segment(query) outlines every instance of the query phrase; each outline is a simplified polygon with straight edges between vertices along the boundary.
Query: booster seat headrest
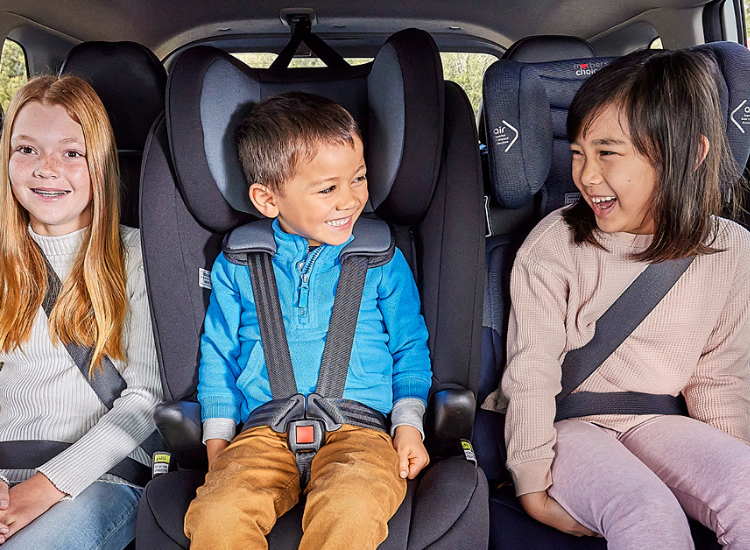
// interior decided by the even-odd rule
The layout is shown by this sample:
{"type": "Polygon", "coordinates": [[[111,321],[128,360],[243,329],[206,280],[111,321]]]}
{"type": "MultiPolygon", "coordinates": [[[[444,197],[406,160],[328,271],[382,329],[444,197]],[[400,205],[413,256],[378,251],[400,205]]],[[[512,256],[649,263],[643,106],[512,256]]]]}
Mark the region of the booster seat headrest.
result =
{"type": "Polygon", "coordinates": [[[501,58],[526,63],[548,62],[559,60],[596,57],[596,55],[590,44],[584,39],[572,36],[562,35],[536,35],[523,38],[512,44],[501,58]]]}
{"type": "Polygon", "coordinates": [[[190,213],[204,226],[216,232],[225,232],[258,216],[247,195],[247,186],[233,140],[235,128],[248,110],[261,99],[277,93],[296,90],[319,94],[337,101],[350,112],[362,129],[371,206],[381,218],[399,224],[411,224],[420,219],[431,200],[441,159],[444,107],[444,88],[439,54],[433,39],[424,31],[409,29],[391,36],[371,63],[355,67],[308,69],[252,69],[225,52],[211,47],[199,46],[184,51],[171,66],[166,93],[166,118],[171,154],[180,190],[190,213]]]}
{"type": "MultiPolygon", "coordinates": [[[[485,75],[483,94],[487,124],[489,169],[492,195],[504,208],[515,209],[523,207],[544,187],[542,215],[578,199],[570,172],[570,159],[566,131],[567,111],[577,91],[586,79],[616,58],[587,58],[539,63],[525,63],[504,59],[490,66],[485,75]]],[[[745,167],[750,155],[750,80],[746,77],[750,69],[750,50],[736,43],[720,42],[696,46],[695,50],[712,52],[724,80],[718,83],[722,109],[726,114],[726,129],[729,143],[738,166],[745,167]]]]}
{"type": "MultiPolygon", "coordinates": [[[[562,166],[569,157],[566,126],[568,108],[581,85],[589,76],[610,62],[613,58],[585,58],[541,63],[522,63],[508,59],[499,60],[489,67],[484,77],[483,92],[487,125],[489,170],[493,196],[504,208],[517,209],[529,203],[550,176],[570,177],[569,161],[566,174],[557,174],[555,158],[560,157],[562,166]]],[[[550,196],[554,205],[565,205],[565,197],[550,196]]],[[[549,190],[554,196],[555,190],[549,190]]]]}

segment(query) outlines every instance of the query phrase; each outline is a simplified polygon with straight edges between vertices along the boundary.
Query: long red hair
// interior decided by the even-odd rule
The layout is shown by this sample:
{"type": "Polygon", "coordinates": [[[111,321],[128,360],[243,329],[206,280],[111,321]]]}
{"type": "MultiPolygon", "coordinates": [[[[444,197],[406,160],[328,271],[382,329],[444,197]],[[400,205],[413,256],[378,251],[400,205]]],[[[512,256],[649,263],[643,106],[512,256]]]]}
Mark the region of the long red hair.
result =
{"type": "Polygon", "coordinates": [[[86,143],[86,154],[92,189],[92,222],[86,229],[82,245],[70,274],[63,283],[59,297],[48,320],[52,343],[75,343],[93,348],[93,358],[89,374],[93,376],[95,366],[100,366],[103,355],[120,360],[125,359],[122,334],[128,307],[124,250],[119,231],[120,191],[118,158],[114,137],[106,110],[96,93],[84,80],[74,76],[42,76],[30,81],[16,93],[8,108],[0,141],[0,296],[0,352],[10,352],[29,340],[34,321],[39,312],[46,291],[47,277],[45,262],[28,231],[29,215],[16,199],[12,191],[8,168],[11,151],[10,140],[15,119],[22,108],[32,101],[47,106],[63,106],[73,120],[81,125],[86,143]]]}

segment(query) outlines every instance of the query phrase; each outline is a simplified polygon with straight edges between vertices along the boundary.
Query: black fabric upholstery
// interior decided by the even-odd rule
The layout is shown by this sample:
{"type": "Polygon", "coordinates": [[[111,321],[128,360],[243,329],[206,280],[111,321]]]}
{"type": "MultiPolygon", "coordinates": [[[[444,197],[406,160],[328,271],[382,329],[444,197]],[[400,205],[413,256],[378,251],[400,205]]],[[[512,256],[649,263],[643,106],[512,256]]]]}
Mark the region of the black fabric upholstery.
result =
{"type": "Polygon", "coordinates": [[[740,44],[729,42],[716,42],[695,47],[694,50],[711,52],[718,64],[724,79],[725,86],[720,87],[722,92],[726,90],[727,111],[726,126],[727,138],[738,166],[742,169],[746,166],[750,153],[750,77],[750,53],[747,48],[740,44]]]}
{"type": "Polygon", "coordinates": [[[166,81],[166,71],[156,56],[148,48],[132,42],[105,42],[93,41],[80,44],[71,49],[60,70],[60,74],[74,74],[87,80],[98,94],[107,110],[113,129],[118,150],[123,189],[122,223],[138,228],[138,204],[140,171],[143,148],[153,122],[164,109],[164,92],[166,81]]]}
{"type": "MultiPolygon", "coordinates": [[[[144,156],[141,205],[143,251],[158,354],[167,399],[195,399],[201,328],[210,292],[204,284],[225,232],[255,217],[245,200],[246,186],[231,144],[233,127],[247,108],[263,97],[282,91],[302,90],[332,97],[348,108],[363,129],[373,215],[394,225],[397,246],[401,247],[415,274],[430,335],[429,343],[434,373],[433,391],[469,393],[468,405],[458,416],[469,418],[464,429],[460,436],[470,436],[479,372],[483,254],[482,187],[476,133],[467,97],[456,85],[443,83],[437,47],[427,33],[413,29],[391,36],[372,64],[346,69],[252,70],[220,51],[204,46],[186,50],[171,66],[167,88],[166,117],[155,124],[144,156]]],[[[432,455],[433,462],[421,479],[410,483],[407,499],[389,524],[391,533],[381,548],[455,548],[459,540],[471,540],[471,547],[486,547],[488,532],[488,504],[486,478],[471,462],[432,455]]],[[[163,475],[147,486],[139,513],[138,548],[184,548],[188,542],[181,533],[182,518],[196,486],[202,483],[202,473],[184,470],[163,475]],[[174,509],[167,513],[161,509],[171,505],[174,509]]],[[[270,548],[290,548],[299,545],[301,510],[301,505],[282,517],[268,537],[270,548]]],[[[441,435],[427,433],[434,442],[441,435]]]]}
{"type": "Polygon", "coordinates": [[[502,58],[524,63],[544,62],[569,59],[596,57],[596,55],[591,45],[585,40],[574,36],[558,35],[536,35],[520,39],[510,46],[502,58]]]}
{"type": "Polygon", "coordinates": [[[183,198],[175,184],[176,179],[168,153],[168,141],[165,122],[162,116],[155,124],[152,135],[147,143],[143,163],[143,185],[141,189],[141,229],[145,271],[150,300],[152,322],[165,397],[169,401],[193,397],[197,386],[197,367],[199,359],[199,340],[211,290],[201,282],[201,273],[209,274],[216,256],[220,253],[223,234],[210,232],[198,223],[186,208],[183,198]]]}

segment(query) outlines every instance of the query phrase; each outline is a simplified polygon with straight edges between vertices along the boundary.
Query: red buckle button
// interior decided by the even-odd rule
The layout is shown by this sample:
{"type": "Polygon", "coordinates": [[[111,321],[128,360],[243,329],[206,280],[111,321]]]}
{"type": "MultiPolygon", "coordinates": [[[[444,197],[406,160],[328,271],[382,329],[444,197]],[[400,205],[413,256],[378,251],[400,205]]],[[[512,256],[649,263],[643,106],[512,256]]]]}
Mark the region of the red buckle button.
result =
{"type": "Polygon", "coordinates": [[[309,444],[314,442],[314,426],[296,426],[296,442],[300,444],[309,444]]]}

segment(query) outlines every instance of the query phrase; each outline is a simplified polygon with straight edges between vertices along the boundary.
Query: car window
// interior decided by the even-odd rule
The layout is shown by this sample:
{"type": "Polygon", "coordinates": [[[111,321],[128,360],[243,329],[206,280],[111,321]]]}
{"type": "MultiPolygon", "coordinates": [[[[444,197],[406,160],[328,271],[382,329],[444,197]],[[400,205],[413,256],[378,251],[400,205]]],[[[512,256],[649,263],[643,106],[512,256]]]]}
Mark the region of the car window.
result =
{"type": "MultiPolygon", "coordinates": [[[[476,117],[480,107],[482,92],[482,81],[485,70],[498,58],[490,54],[467,52],[441,52],[441,57],[445,79],[458,83],[464,89],[468,96],[476,117]]],[[[236,58],[253,68],[269,68],[278,55],[271,53],[254,53],[232,53],[236,58]]],[[[312,67],[325,67],[324,63],[319,58],[294,58],[289,66],[293,68],[312,67]]],[[[345,58],[350,65],[359,65],[372,61],[372,58],[345,58]]]]}
{"type": "Polygon", "coordinates": [[[745,21],[746,29],[746,34],[750,39],[750,2],[746,2],[744,8],[745,21]]]}
{"type": "Polygon", "coordinates": [[[17,90],[26,83],[28,74],[25,53],[19,44],[11,40],[6,39],[3,46],[2,53],[0,57],[0,104],[4,112],[6,111],[10,100],[17,90]]]}
{"type": "MultiPolygon", "coordinates": [[[[273,62],[278,56],[274,53],[253,53],[232,53],[235,57],[252,68],[269,68],[273,62]]],[[[291,68],[295,68],[326,67],[325,63],[318,58],[294,57],[288,66],[291,68]]],[[[350,65],[360,65],[372,61],[372,58],[345,58],[350,65]]]]}
{"type": "Polygon", "coordinates": [[[457,83],[464,89],[470,101],[476,118],[480,108],[482,96],[482,85],[484,73],[489,66],[498,59],[494,55],[482,53],[464,52],[441,52],[444,75],[445,80],[449,80],[457,83]]]}

